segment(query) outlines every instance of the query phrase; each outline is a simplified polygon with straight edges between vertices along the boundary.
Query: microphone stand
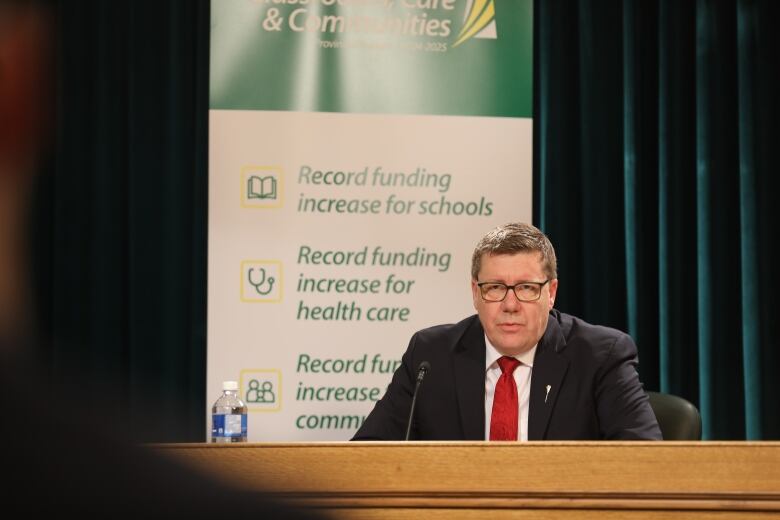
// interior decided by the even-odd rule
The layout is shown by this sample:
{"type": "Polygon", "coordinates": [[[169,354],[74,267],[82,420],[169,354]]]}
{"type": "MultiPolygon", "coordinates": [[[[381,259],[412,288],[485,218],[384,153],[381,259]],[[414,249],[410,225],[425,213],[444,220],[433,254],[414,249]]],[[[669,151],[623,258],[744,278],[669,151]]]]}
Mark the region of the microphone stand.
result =
{"type": "Polygon", "coordinates": [[[419,366],[411,405],[405,438],[405,442],[409,440],[411,429],[418,391],[426,374],[430,368],[430,364],[426,361],[422,361],[419,366]]]}

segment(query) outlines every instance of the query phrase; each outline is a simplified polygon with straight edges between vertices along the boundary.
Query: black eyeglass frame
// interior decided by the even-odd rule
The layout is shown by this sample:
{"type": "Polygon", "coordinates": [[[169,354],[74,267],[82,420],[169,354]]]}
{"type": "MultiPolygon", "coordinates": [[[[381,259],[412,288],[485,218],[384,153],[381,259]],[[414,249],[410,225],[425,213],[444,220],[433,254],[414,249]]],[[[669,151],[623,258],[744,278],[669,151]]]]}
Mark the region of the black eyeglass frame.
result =
{"type": "Polygon", "coordinates": [[[540,299],[543,287],[553,279],[548,279],[543,282],[538,282],[524,281],[510,286],[501,282],[492,282],[488,281],[484,282],[479,282],[476,284],[479,288],[481,297],[483,301],[493,303],[503,302],[511,288],[519,302],[534,302],[540,299]],[[482,287],[485,285],[498,285],[503,286],[505,290],[502,298],[498,300],[490,300],[486,299],[482,287]],[[531,300],[521,298],[518,294],[516,288],[523,285],[535,285],[539,287],[539,291],[537,297],[531,300]]]}

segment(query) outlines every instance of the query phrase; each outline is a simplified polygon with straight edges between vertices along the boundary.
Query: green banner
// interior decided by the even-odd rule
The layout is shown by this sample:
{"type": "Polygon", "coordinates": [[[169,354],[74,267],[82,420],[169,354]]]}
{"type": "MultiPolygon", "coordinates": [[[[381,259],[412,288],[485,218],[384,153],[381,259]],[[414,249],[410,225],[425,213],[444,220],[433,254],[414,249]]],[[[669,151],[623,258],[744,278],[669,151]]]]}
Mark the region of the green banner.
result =
{"type": "Polygon", "coordinates": [[[209,108],[228,110],[274,110],[320,112],[419,114],[515,117],[532,117],[532,0],[232,0],[212,2],[211,87],[209,108]]]}
{"type": "Polygon", "coordinates": [[[474,245],[491,228],[512,221],[532,220],[532,0],[212,0],[209,136],[208,405],[220,395],[223,382],[234,381],[248,412],[249,441],[319,441],[348,440],[383,394],[413,333],[428,326],[454,322],[474,313],[469,264],[474,245]]]}

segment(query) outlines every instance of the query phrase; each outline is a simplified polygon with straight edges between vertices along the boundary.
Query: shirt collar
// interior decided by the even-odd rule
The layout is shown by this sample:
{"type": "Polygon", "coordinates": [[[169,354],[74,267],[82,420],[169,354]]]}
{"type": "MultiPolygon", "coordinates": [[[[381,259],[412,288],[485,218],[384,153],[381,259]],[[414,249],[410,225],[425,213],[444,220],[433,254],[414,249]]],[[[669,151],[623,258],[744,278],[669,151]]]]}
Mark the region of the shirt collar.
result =
{"type": "MultiPolygon", "coordinates": [[[[497,360],[503,356],[491,343],[486,334],[485,336],[486,354],[486,362],[485,371],[489,370],[493,365],[497,366],[497,360]]],[[[527,351],[513,357],[526,366],[533,367],[534,358],[538,343],[536,345],[527,351]]]]}

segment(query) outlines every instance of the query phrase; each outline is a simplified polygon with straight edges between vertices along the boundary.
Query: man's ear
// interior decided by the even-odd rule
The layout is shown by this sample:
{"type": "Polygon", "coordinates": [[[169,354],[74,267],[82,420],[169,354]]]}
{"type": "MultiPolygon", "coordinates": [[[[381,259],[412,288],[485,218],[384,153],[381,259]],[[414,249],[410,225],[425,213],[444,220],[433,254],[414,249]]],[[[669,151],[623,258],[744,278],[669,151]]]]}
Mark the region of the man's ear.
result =
{"type": "Polygon", "coordinates": [[[558,279],[554,279],[549,282],[549,300],[548,309],[553,309],[555,300],[557,293],[558,283],[558,279]]]}

